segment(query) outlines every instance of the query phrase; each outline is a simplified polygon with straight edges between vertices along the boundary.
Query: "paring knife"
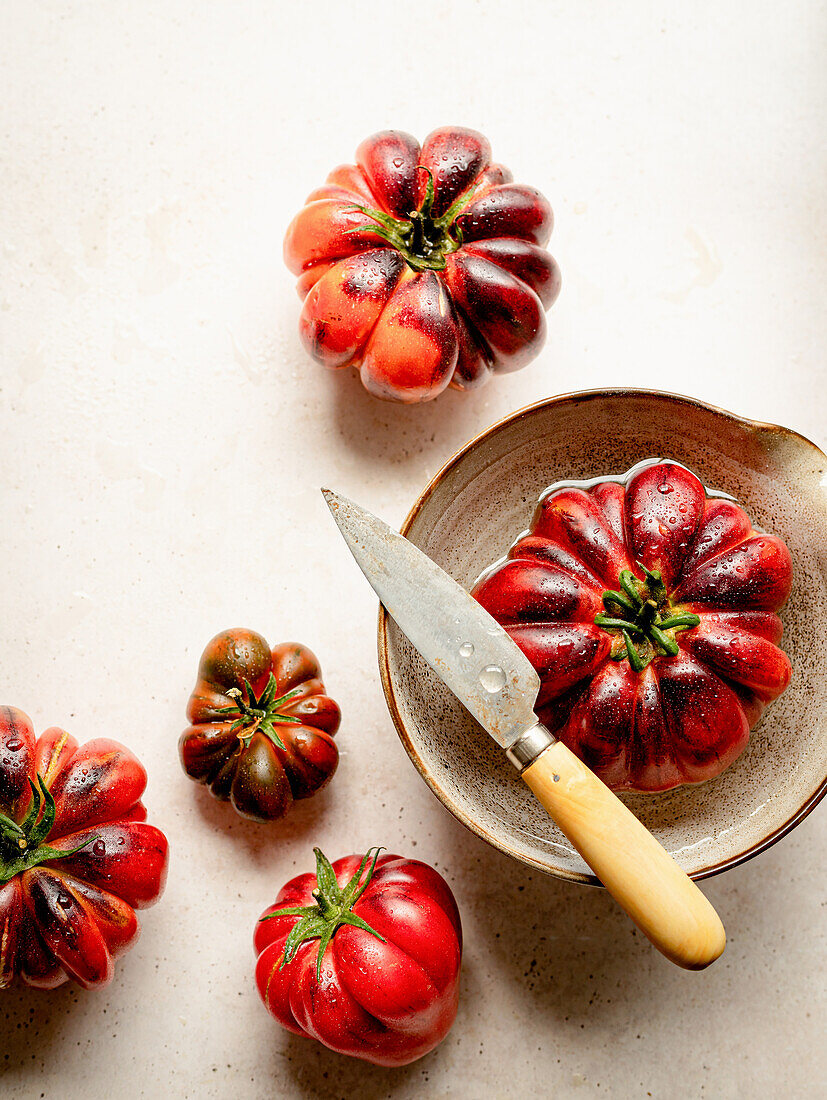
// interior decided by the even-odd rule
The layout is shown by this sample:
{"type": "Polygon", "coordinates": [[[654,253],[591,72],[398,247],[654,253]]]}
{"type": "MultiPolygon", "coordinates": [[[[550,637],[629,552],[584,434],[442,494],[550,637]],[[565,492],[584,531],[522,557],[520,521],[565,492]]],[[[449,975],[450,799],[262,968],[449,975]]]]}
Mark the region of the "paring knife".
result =
{"type": "Polygon", "coordinates": [[[668,959],[688,969],[702,969],[719,957],[725,946],[725,932],[719,916],[701,891],[628,808],[573,753],[541,724],[533,710],[541,682],[527,658],[496,621],[455,581],[408,540],[356,504],[324,488],[325,499],[353,555],[386,610],[439,677],[502,748],[542,806],[636,925],[668,959]]]}

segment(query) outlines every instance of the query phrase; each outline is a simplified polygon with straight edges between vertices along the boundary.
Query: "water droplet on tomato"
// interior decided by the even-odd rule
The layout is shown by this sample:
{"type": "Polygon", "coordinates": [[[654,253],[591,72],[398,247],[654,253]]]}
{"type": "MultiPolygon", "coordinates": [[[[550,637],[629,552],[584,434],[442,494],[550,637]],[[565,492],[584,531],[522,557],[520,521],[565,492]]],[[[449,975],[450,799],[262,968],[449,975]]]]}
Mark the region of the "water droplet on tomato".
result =
{"type": "Polygon", "coordinates": [[[105,854],[106,850],[106,846],[104,840],[99,839],[94,842],[92,847],[92,851],[97,855],[101,855],[105,854]]]}
{"type": "Polygon", "coordinates": [[[402,167],[403,163],[404,163],[402,157],[394,158],[392,162],[394,167],[398,169],[402,167]]]}
{"type": "Polygon", "coordinates": [[[57,899],[57,904],[66,911],[72,907],[72,901],[70,897],[64,894],[60,894],[57,899]]]}
{"type": "Polygon", "coordinates": [[[6,744],[7,749],[12,752],[16,752],[20,750],[23,746],[23,742],[20,738],[16,738],[9,740],[6,744]]]}
{"type": "Polygon", "coordinates": [[[673,490],[673,486],[665,482],[658,486],[658,490],[660,493],[665,495],[671,493],[673,490]]]}

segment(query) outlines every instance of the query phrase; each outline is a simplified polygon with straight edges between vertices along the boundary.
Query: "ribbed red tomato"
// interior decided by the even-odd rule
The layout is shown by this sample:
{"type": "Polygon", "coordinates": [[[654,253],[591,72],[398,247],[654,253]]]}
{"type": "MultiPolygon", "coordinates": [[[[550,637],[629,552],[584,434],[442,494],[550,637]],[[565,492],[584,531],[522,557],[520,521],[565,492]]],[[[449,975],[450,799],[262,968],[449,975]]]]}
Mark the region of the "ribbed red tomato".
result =
{"type": "Polygon", "coordinates": [[[273,1016],[288,1030],[317,1039],[330,1049],[385,1066],[402,1066],[424,1056],[446,1036],[456,1016],[462,944],[461,924],[456,902],[445,880],[428,864],[372,850],[363,857],[352,855],[330,863],[316,848],[317,873],[300,875],[288,882],[257,924],[254,941],[257,956],[256,981],[262,999],[273,1016]]]}
{"type": "Polygon", "coordinates": [[[541,498],[529,531],[516,542],[505,560],[483,576],[474,589],[475,598],[502,624],[535,666],[542,682],[537,709],[544,722],[612,788],[657,791],[714,778],[738,757],[765,706],[787,688],[792,673],[789,660],[779,647],[783,627],[777,613],[790,595],[793,563],[782,539],[754,529],[745,511],[729,499],[708,495],[698,477],[679,463],[648,460],[623,478],[554,487],[541,498]]]}
{"type": "Polygon", "coordinates": [[[299,331],[306,349],[317,361],[331,368],[358,365],[365,388],[380,398],[412,403],[432,399],[450,385],[465,390],[484,382],[490,373],[517,370],[536,356],[546,337],[545,311],[552,305],[560,290],[560,270],[545,248],[552,229],[552,211],[546,199],[533,188],[513,183],[510,171],[492,162],[489,141],[474,130],[448,126],[434,131],[421,147],[414,137],[401,131],[382,131],[363,141],[356,153],[356,164],[339,166],[329,174],[326,184],[312,192],[286,232],[284,259],[298,279],[298,291],[304,302],[299,331]]]}
{"type": "Polygon", "coordinates": [[[309,798],[329,782],[338,765],[338,750],[333,739],[341,720],[340,708],[325,692],[318,660],[307,647],[297,643],[283,643],[271,649],[261,634],[245,629],[230,629],[217,634],[206,646],[200,662],[197,683],[189,701],[187,715],[191,723],[179,739],[179,754],[184,769],[191,778],[206,785],[215,798],[230,802],[242,817],[261,822],[279,819],[289,811],[296,799],[309,798]]]}
{"type": "Polygon", "coordinates": [[[28,716],[13,707],[0,708],[0,988],[8,986],[17,977],[30,986],[49,990],[71,979],[88,989],[104,986],[112,978],[115,960],[136,942],[140,930],[134,910],[153,905],[164,890],[168,853],[167,839],[159,829],[145,823],[146,811],[141,801],[147,780],[145,769],[127,748],[109,739],[95,739],[82,746],[62,729],[51,728],[36,739],[28,716]]]}

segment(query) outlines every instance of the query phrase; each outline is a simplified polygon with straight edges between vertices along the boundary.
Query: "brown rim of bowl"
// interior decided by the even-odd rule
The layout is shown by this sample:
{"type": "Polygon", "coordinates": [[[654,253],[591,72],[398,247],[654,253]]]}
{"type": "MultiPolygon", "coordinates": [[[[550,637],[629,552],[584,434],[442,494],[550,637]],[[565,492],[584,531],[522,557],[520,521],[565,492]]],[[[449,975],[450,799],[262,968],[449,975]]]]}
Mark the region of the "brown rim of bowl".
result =
{"type": "MultiPolygon", "coordinates": [[[[416,499],[400,530],[403,535],[407,534],[416,517],[441,480],[473,447],[512,423],[542,408],[612,397],[638,396],[649,397],[698,408],[735,423],[748,431],[780,433],[798,438],[813,450],[827,466],[827,455],[812,441],[794,430],[768,422],[753,421],[697,399],[665,391],[621,387],[576,391],[540,400],[507,415],[476,435],[447,460],[416,499]]],[[[470,818],[440,790],[427,772],[409,737],[400,713],[390,676],[387,637],[387,616],[384,607],[380,605],[378,623],[378,653],[381,681],[387,704],[399,738],[419,773],[436,796],[461,823],[494,847],[522,863],[553,876],[588,885],[603,886],[595,876],[559,868],[551,869],[539,860],[519,853],[491,834],[470,818]]],[[[757,843],[738,855],[692,872],[690,876],[694,880],[709,878],[746,862],[778,842],[805,818],[827,793],[827,775],[820,785],[788,820],[757,843]]]]}

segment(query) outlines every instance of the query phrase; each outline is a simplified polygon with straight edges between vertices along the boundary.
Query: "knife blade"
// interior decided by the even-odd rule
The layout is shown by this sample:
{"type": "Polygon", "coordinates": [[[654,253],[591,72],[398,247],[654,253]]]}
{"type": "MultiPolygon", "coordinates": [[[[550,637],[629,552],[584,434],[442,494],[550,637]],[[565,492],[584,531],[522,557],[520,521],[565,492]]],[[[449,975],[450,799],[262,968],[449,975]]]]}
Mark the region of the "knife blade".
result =
{"type": "Polygon", "coordinates": [[[389,614],[435,672],[502,747],[540,803],[623,908],[657,948],[673,962],[690,969],[702,969],[716,959],[725,947],[725,934],[719,916],[699,889],[629,809],[560,741],[541,725],[534,710],[540,684],[537,673],[507,633],[464,589],[410,541],[352,501],[323,488],[326,502],[353,556],[389,614]]]}
{"type": "Polygon", "coordinates": [[[413,544],[383,522],[349,500],[326,490],[322,490],[339,528],[356,561],[386,609],[430,666],[494,739],[506,750],[538,722],[533,708],[541,685],[536,670],[496,620],[467,592],[413,544]]]}

